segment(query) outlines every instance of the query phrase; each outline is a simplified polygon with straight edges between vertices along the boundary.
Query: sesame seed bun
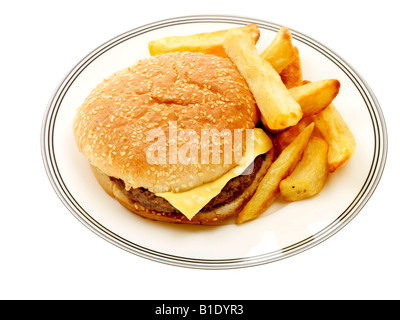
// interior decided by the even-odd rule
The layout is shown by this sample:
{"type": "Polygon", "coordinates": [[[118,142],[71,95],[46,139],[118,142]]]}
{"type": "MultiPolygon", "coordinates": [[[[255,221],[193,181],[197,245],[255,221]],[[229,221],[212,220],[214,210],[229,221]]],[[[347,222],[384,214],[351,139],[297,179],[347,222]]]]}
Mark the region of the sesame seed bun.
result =
{"type": "MultiPolygon", "coordinates": [[[[78,110],[73,126],[75,138],[79,149],[93,166],[105,175],[123,180],[127,188],[144,188],[154,193],[170,191],[179,192],[191,189],[218,178],[236,165],[235,161],[227,162],[222,159],[217,163],[211,161],[207,163],[197,162],[183,164],[175,159],[168,159],[173,144],[150,137],[161,129],[168,137],[176,132],[176,149],[188,143],[185,135],[180,135],[188,130],[196,132],[200,136],[203,129],[216,129],[220,134],[223,130],[248,129],[254,128],[259,119],[259,113],[252,95],[245,81],[230,59],[203,53],[173,52],[141,60],[133,66],[117,72],[101,83],[92,91],[78,110]],[[168,158],[156,158],[149,162],[149,151],[157,145],[158,154],[164,151],[168,158]]],[[[219,148],[223,149],[223,139],[219,139],[219,148]]],[[[214,154],[210,151],[210,159],[214,154]]]]}

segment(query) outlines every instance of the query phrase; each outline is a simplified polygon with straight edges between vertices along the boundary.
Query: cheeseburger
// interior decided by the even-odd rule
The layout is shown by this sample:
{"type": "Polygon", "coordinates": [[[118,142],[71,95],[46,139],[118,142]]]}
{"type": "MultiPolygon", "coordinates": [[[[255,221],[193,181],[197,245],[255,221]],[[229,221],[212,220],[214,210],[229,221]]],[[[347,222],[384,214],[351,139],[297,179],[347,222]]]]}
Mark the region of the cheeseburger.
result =
{"type": "Polygon", "coordinates": [[[260,116],[254,99],[246,82],[230,59],[209,54],[186,52],[171,52],[141,60],[131,67],[117,72],[101,83],[93,90],[80,107],[74,120],[73,129],[78,148],[87,159],[97,180],[103,189],[133,213],[149,219],[166,222],[192,224],[215,224],[239,212],[254,193],[260,181],[273,161],[273,149],[271,141],[262,129],[256,128],[260,116]]]}

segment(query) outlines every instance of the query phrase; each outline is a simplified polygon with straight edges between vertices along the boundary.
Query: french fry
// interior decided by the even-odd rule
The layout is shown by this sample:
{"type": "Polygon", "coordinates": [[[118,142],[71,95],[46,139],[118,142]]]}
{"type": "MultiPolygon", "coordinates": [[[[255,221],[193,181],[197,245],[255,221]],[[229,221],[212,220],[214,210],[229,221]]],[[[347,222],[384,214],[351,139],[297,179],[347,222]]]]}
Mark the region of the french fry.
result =
{"type": "Polygon", "coordinates": [[[333,172],[345,164],[351,158],[355,151],[356,143],[353,134],[339,112],[333,104],[331,104],[320,112],[312,117],[318,130],[329,146],[328,159],[330,173],[333,172]]]}
{"type": "Polygon", "coordinates": [[[280,73],[281,79],[288,89],[299,86],[303,84],[303,77],[302,70],[301,61],[299,53],[299,49],[297,47],[293,47],[293,57],[291,61],[280,73]]]}
{"type": "Polygon", "coordinates": [[[291,33],[287,27],[281,27],[273,40],[270,44],[260,55],[260,57],[268,61],[279,74],[284,68],[290,64],[293,58],[294,54],[292,39],[291,33]]]}
{"type": "MultiPolygon", "coordinates": [[[[305,128],[313,121],[312,117],[305,117],[307,118],[302,118],[299,122],[299,123],[294,126],[290,127],[283,131],[282,132],[276,133],[274,138],[277,151],[278,154],[284,150],[305,128]]],[[[315,131],[315,129],[313,133],[314,135],[315,131]]]]}
{"type": "Polygon", "coordinates": [[[331,79],[312,82],[308,82],[301,86],[289,89],[289,91],[300,105],[303,111],[303,118],[295,125],[275,134],[275,139],[278,151],[278,153],[282,151],[303,129],[313,121],[311,115],[315,114],[327,107],[336,96],[340,87],[340,83],[337,80],[331,79]]]}
{"type": "Polygon", "coordinates": [[[292,96],[300,105],[302,109],[303,113],[303,117],[306,117],[315,114],[319,112],[328,106],[338,94],[340,89],[340,82],[335,79],[329,79],[325,80],[321,80],[313,82],[310,82],[306,84],[289,89],[289,91],[292,96]]]}
{"type": "Polygon", "coordinates": [[[296,125],[302,117],[302,111],[300,105],[295,101],[282,81],[279,75],[274,69],[269,62],[261,58],[250,35],[246,30],[240,29],[231,29],[227,34],[223,43],[223,46],[228,56],[235,64],[242,75],[245,79],[256,101],[261,113],[263,123],[269,130],[282,130],[290,126],[296,125]]]}
{"type": "Polygon", "coordinates": [[[307,127],[286,147],[272,164],[260,183],[254,195],[253,196],[238,215],[236,221],[237,224],[241,224],[248,221],[253,220],[257,217],[272,204],[279,192],[279,183],[293,171],[302,155],[304,150],[306,147],[314,128],[314,123],[312,123],[307,127]]]}
{"type": "MultiPolygon", "coordinates": [[[[340,86],[340,82],[335,79],[326,79],[328,80],[323,80],[312,82],[309,81],[299,86],[289,89],[289,92],[295,100],[300,106],[302,110],[303,114],[303,118],[306,118],[321,111],[329,105],[337,95],[339,92],[340,86]]],[[[262,115],[262,121],[265,121],[262,115]]]]}
{"type": "MultiPolygon", "coordinates": [[[[151,41],[148,44],[149,53],[153,56],[158,54],[170,52],[182,51],[199,52],[217,55],[219,56],[226,57],[225,51],[223,48],[223,41],[229,29],[227,30],[223,30],[212,32],[195,34],[184,36],[173,36],[151,41]]],[[[240,29],[244,29],[250,33],[253,43],[256,44],[260,36],[260,32],[256,24],[249,24],[242,27],[237,27],[240,29]]]]}
{"type": "Polygon", "coordinates": [[[315,136],[311,136],[305,149],[301,159],[292,173],[286,178],[281,181],[279,186],[281,195],[288,201],[297,201],[312,197],[320,192],[325,184],[327,178],[329,174],[328,153],[328,144],[321,138],[315,136]]]}

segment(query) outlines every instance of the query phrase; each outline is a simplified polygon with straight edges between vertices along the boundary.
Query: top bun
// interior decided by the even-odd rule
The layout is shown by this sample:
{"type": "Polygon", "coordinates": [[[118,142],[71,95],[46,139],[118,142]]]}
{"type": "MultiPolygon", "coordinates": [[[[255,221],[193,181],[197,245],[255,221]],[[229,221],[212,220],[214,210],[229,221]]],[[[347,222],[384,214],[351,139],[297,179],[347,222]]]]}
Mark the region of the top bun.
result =
{"type": "MultiPolygon", "coordinates": [[[[190,136],[200,137],[203,129],[213,129],[222,138],[225,129],[252,129],[259,120],[259,114],[253,97],[244,79],[234,65],[229,59],[208,54],[184,52],[176,52],[163,54],[140,61],[133,66],[115,73],[98,85],[85,100],[74,119],[74,134],[79,149],[91,163],[105,174],[123,180],[126,186],[135,188],[142,187],[154,193],[168,191],[181,192],[218,178],[236,165],[235,161],[223,161],[223,154],[218,150],[221,157],[220,163],[209,161],[200,161],[200,143],[193,150],[188,141],[198,142],[190,136]],[[198,157],[190,161],[189,155],[198,157]]],[[[223,149],[223,144],[226,139],[213,140],[223,149]]],[[[210,151],[210,160],[214,154],[210,151]]]]}

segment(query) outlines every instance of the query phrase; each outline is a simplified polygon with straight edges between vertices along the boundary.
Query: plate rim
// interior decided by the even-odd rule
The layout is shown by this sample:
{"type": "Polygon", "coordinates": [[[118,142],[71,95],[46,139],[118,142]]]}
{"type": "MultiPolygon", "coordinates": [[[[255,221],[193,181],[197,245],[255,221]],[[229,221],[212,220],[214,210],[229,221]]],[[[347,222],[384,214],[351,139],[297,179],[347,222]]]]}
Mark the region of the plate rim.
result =
{"type": "Polygon", "coordinates": [[[358,89],[368,109],[373,127],[375,143],[375,150],[368,175],[358,194],[343,212],[327,226],[310,236],[286,247],[266,253],[248,257],[227,259],[205,259],[184,257],[161,252],[141,246],[120,236],[98,222],[76,201],[62,180],[62,176],[58,169],[53,144],[54,129],[58,111],[69,88],[82,71],[105,52],[117,45],[149,31],[175,25],[193,23],[226,23],[242,25],[254,22],[264,29],[278,31],[281,25],[267,21],[248,17],[227,15],[187,15],[160,20],[137,27],[114,37],[97,47],[81,59],[59,83],[49,101],[43,117],[41,131],[41,154],[46,173],[54,190],[66,208],[83,224],[97,235],[120,248],[143,258],[170,265],[182,267],[201,269],[233,269],[261,265],[287,258],[305,251],[319,244],[332,236],[349,223],[362,209],[375,191],[380,181],[385,167],[388,149],[388,140],[386,124],[382,110],[376,97],[369,86],[359,73],[347,62],[332,50],[318,41],[289,27],[293,38],[311,47],[327,57],[341,69],[358,89]]]}

